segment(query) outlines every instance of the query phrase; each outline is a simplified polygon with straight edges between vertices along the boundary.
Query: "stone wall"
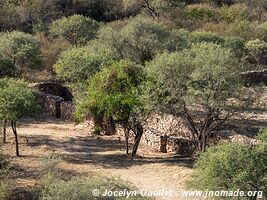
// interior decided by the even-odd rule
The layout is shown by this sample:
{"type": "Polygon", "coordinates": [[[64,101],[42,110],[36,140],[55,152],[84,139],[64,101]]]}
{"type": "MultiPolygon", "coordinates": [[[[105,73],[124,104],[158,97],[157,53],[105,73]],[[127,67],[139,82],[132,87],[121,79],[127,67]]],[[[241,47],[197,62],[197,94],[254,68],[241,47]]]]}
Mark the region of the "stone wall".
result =
{"type": "Polygon", "coordinates": [[[62,98],[66,101],[71,101],[72,103],[73,97],[72,93],[71,93],[69,88],[58,83],[48,82],[42,82],[40,83],[36,83],[31,85],[31,86],[36,88],[41,92],[46,94],[50,94],[56,96],[58,96],[62,98]]]}
{"type": "Polygon", "coordinates": [[[61,114],[61,118],[66,119],[73,119],[74,117],[75,107],[73,102],[68,101],[64,101],[62,102],[61,102],[60,106],[61,114]]]}
{"type": "Polygon", "coordinates": [[[69,119],[73,119],[73,115],[75,111],[75,107],[72,101],[73,97],[73,96],[67,87],[57,83],[46,82],[42,83],[36,83],[29,86],[39,89],[39,95],[38,97],[41,105],[44,111],[49,113],[53,116],[55,116],[58,118],[69,119]]]}
{"type": "Polygon", "coordinates": [[[263,70],[257,71],[250,71],[241,73],[242,78],[248,83],[252,84],[256,84],[261,83],[267,84],[267,69],[263,70]]]}
{"type": "Polygon", "coordinates": [[[44,111],[49,113],[54,116],[59,117],[61,116],[60,111],[60,105],[64,100],[64,99],[58,96],[53,95],[40,92],[38,98],[41,105],[44,111]]]}
{"type": "Polygon", "coordinates": [[[156,150],[158,151],[162,151],[162,145],[164,145],[162,141],[162,138],[166,137],[167,139],[167,147],[166,145],[167,152],[173,152],[183,154],[189,154],[191,153],[187,151],[191,151],[190,146],[189,148],[189,143],[193,143],[190,139],[190,134],[189,130],[183,120],[180,118],[175,117],[171,115],[167,115],[167,114],[161,116],[161,115],[156,114],[151,116],[147,119],[147,120],[144,127],[144,133],[142,138],[142,142],[152,147],[156,150]]]}

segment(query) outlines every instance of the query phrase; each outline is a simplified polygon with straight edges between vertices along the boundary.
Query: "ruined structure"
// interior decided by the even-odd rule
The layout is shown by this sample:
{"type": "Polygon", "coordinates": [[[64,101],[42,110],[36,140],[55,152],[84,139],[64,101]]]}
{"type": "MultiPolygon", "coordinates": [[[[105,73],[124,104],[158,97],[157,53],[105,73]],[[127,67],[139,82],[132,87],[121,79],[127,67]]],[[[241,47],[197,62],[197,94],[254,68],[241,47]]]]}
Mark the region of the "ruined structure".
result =
{"type": "Polygon", "coordinates": [[[58,83],[46,82],[42,82],[44,83],[38,83],[30,85],[35,88],[40,92],[38,97],[41,105],[44,110],[45,111],[58,118],[71,119],[73,118],[73,114],[75,109],[73,102],[73,96],[68,87],[62,85],[58,83]]]}

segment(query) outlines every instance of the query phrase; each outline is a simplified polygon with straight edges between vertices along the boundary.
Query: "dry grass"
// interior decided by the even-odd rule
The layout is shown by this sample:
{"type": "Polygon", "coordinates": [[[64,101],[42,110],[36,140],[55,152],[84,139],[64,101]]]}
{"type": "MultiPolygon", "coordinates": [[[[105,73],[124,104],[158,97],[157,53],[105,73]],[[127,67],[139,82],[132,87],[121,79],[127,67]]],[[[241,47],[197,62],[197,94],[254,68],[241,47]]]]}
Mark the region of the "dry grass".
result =
{"type": "MultiPolygon", "coordinates": [[[[40,121],[28,121],[21,124],[18,129],[18,133],[20,137],[20,149],[22,157],[18,158],[14,156],[14,145],[10,142],[14,140],[9,129],[8,136],[9,143],[3,146],[4,153],[9,156],[15,169],[11,177],[18,189],[29,189],[36,185],[38,181],[47,171],[49,167],[43,160],[52,156],[60,157],[62,161],[58,166],[59,170],[66,178],[78,175],[83,175],[98,174],[110,177],[114,176],[130,182],[140,189],[146,189],[150,191],[157,191],[163,188],[166,190],[178,191],[183,190],[185,181],[189,178],[192,171],[192,162],[190,159],[180,158],[170,154],[165,154],[154,152],[146,146],[141,145],[139,153],[139,158],[133,160],[127,157],[124,152],[124,143],[118,139],[118,136],[106,136],[96,137],[91,135],[90,127],[83,125],[75,126],[72,122],[67,122],[51,118],[40,121]]],[[[171,199],[168,197],[158,199],[171,199]]],[[[179,199],[178,197],[174,197],[173,199],[179,199]]]]}

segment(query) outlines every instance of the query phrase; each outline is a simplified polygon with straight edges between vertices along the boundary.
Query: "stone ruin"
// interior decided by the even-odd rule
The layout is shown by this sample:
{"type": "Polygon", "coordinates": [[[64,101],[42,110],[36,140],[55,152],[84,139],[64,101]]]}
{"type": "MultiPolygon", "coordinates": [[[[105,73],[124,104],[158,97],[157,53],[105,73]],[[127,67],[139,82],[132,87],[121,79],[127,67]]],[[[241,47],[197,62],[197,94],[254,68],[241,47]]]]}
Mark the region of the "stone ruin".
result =
{"type": "Polygon", "coordinates": [[[263,83],[266,85],[267,85],[267,69],[263,69],[265,70],[251,71],[241,73],[241,77],[246,81],[246,83],[250,84],[254,84],[263,83]]]}
{"type": "Polygon", "coordinates": [[[42,82],[44,83],[38,83],[30,85],[35,88],[39,91],[39,95],[38,97],[41,105],[44,110],[45,111],[58,118],[71,119],[73,118],[73,114],[75,109],[73,101],[73,96],[68,87],[62,85],[58,83],[46,82],[42,82]]]}

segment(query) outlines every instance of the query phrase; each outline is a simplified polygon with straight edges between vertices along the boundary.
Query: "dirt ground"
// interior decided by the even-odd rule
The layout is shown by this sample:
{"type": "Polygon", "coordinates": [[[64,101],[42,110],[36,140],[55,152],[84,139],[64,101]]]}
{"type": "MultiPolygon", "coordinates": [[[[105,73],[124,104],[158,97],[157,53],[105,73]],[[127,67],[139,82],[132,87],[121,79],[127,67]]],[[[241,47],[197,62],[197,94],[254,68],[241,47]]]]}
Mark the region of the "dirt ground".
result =
{"type": "MultiPolygon", "coordinates": [[[[69,176],[96,174],[103,175],[109,177],[118,177],[131,183],[140,190],[145,189],[149,191],[158,191],[161,189],[177,192],[185,190],[184,184],[190,176],[192,172],[192,160],[169,154],[165,154],[153,151],[147,146],[141,145],[138,152],[139,158],[133,160],[127,157],[124,152],[124,144],[123,139],[118,136],[92,136],[90,127],[83,125],[76,126],[72,123],[54,118],[44,118],[46,119],[35,121],[31,120],[21,123],[18,128],[18,132],[20,141],[20,150],[22,157],[18,158],[14,156],[15,152],[11,130],[8,131],[8,143],[2,146],[3,152],[10,157],[11,162],[15,169],[10,178],[16,183],[17,190],[31,189],[37,183],[47,170],[45,159],[54,156],[63,159],[58,166],[61,172],[69,176]]],[[[156,199],[185,199],[174,194],[173,197],[161,197],[156,199]]]]}

